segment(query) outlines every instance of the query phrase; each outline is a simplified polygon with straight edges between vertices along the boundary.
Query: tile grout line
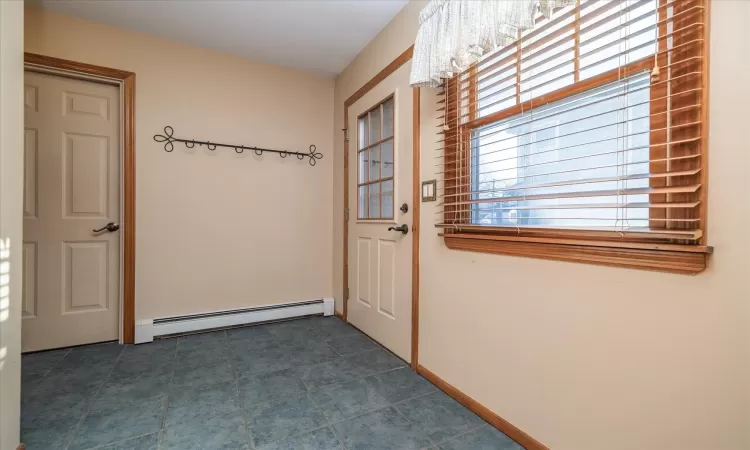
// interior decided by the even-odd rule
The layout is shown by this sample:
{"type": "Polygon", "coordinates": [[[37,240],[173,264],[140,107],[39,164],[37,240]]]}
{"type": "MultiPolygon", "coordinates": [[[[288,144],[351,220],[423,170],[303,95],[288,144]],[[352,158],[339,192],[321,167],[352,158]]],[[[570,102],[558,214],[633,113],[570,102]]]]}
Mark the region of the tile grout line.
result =
{"type": "Polygon", "coordinates": [[[73,349],[74,348],[68,348],[66,352],[56,360],[55,361],[52,365],[44,374],[38,381],[40,381],[46,377],[73,349]]]}
{"type": "Polygon", "coordinates": [[[172,386],[172,383],[176,369],[177,361],[177,357],[179,349],[180,342],[180,338],[178,337],[176,342],[174,351],[173,355],[173,359],[171,363],[171,370],[169,380],[167,384],[167,395],[166,406],[162,418],[162,422],[159,431],[159,435],[157,441],[157,450],[161,448],[166,431],[166,419],[169,411],[171,400],[171,394],[170,390],[172,386]]]}
{"type": "Polygon", "coordinates": [[[250,449],[254,449],[256,447],[253,443],[251,432],[245,409],[244,397],[240,390],[239,379],[240,381],[239,371],[235,363],[235,356],[233,353],[231,343],[227,332],[225,329],[225,334],[226,344],[228,348],[230,364],[232,368],[233,375],[238,402],[243,421],[245,432],[246,430],[247,441],[250,449]]]}
{"type": "Polygon", "coordinates": [[[263,445],[267,445],[280,442],[286,439],[293,438],[325,429],[330,429],[334,434],[339,442],[339,443],[343,450],[348,450],[341,442],[331,425],[327,421],[326,423],[318,427],[310,429],[294,434],[277,439],[269,442],[263,445]]]}
{"type": "Polygon", "coordinates": [[[107,443],[95,446],[96,447],[90,447],[84,450],[95,450],[100,449],[104,447],[125,442],[129,440],[133,440],[153,434],[158,433],[160,433],[160,431],[155,431],[157,432],[153,432],[140,435],[126,438],[121,440],[107,443]]]}
{"type": "MultiPolygon", "coordinates": [[[[397,367],[367,374],[360,376],[356,376],[348,380],[336,382],[318,386],[314,387],[317,389],[343,383],[352,381],[354,380],[367,378],[376,375],[380,375],[389,372],[409,367],[406,364],[401,366],[397,367]]],[[[352,353],[344,356],[339,356],[339,358],[332,358],[328,360],[315,363],[308,364],[304,364],[296,367],[298,368],[312,366],[320,364],[324,364],[333,361],[337,359],[345,359],[359,355],[380,350],[382,350],[379,348],[352,353]]]]}
{"type": "MultiPolygon", "coordinates": [[[[71,352],[73,348],[67,348],[65,353],[55,360],[54,361],[52,365],[47,369],[42,372],[44,374],[35,382],[39,382],[45,378],[60,362],[64,358],[71,352]]],[[[22,362],[23,360],[23,353],[22,356],[22,362]]],[[[22,367],[22,371],[23,373],[23,369],[22,367]]]]}
{"type": "MultiPolygon", "coordinates": [[[[426,447],[429,449],[436,447],[447,442],[448,441],[473,432],[478,430],[486,426],[490,426],[488,422],[487,422],[482,419],[482,423],[477,426],[461,432],[455,435],[449,436],[439,441],[434,440],[428,436],[428,439],[434,444],[430,447],[426,447]]],[[[441,392],[438,388],[434,391],[430,392],[414,397],[407,399],[401,400],[393,404],[394,408],[408,421],[414,425],[398,407],[398,405],[423,397],[441,392]]]]}
{"type": "Polygon", "coordinates": [[[335,428],[332,424],[329,424],[328,427],[334,435],[338,441],[340,446],[344,450],[348,450],[346,446],[335,428]]]}
{"type": "MultiPolygon", "coordinates": [[[[411,425],[416,428],[420,428],[422,427],[417,427],[417,425],[412,422],[397,406],[396,404],[392,404],[393,409],[411,425]]],[[[435,447],[438,445],[437,444],[427,432],[425,430],[425,436],[432,445],[431,447],[435,447]]]]}
{"type": "Polygon", "coordinates": [[[339,420],[329,422],[332,426],[350,420],[359,418],[372,413],[386,409],[394,405],[390,403],[383,406],[377,407],[373,409],[356,414],[352,416],[346,417],[339,420]]]}
{"type": "MultiPolygon", "coordinates": [[[[70,440],[65,446],[63,450],[68,450],[70,446],[75,439],[79,428],[91,412],[95,404],[101,390],[111,375],[120,359],[124,353],[126,345],[124,345],[117,357],[114,363],[111,367],[107,375],[97,389],[95,393],[91,398],[91,402],[86,411],[83,413],[71,435],[70,440]]],[[[71,349],[65,356],[70,353],[71,349]]],[[[116,345],[120,345],[119,343],[116,345]]]]}
{"type": "Polygon", "coordinates": [[[394,406],[397,405],[411,401],[434,394],[441,391],[437,390],[433,391],[422,394],[409,398],[401,400],[397,402],[392,403],[394,406]]]}
{"type": "Polygon", "coordinates": [[[439,446],[449,441],[474,432],[484,427],[491,426],[486,422],[483,423],[475,427],[460,433],[454,436],[449,437],[441,440],[436,443],[435,446],[439,446]]]}
{"type": "MultiPolygon", "coordinates": [[[[365,380],[368,378],[378,375],[382,375],[391,372],[404,369],[408,369],[408,367],[402,366],[404,367],[399,367],[382,371],[376,372],[362,376],[358,376],[344,381],[340,381],[310,388],[303,380],[302,382],[308,391],[320,389],[325,388],[329,388],[335,385],[342,384],[358,380],[365,380]]],[[[323,364],[321,363],[315,363],[318,364],[323,364]]],[[[314,363],[310,365],[315,365],[314,363]]]]}
{"type": "MultiPolygon", "coordinates": [[[[342,446],[346,449],[342,441],[338,436],[335,429],[335,424],[359,418],[369,414],[373,413],[392,407],[408,422],[415,427],[417,426],[412,422],[398,409],[397,404],[403,403],[433,394],[440,391],[436,390],[396,402],[392,402],[388,401],[388,404],[344,418],[335,421],[331,420],[322,408],[318,407],[322,411],[328,422],[328,425],[339,440],[342,446]]],[[[485,423],[481,425],[458,435],[448,438],[451,439],[472,431],[488,424],[485,423]]],[[[380,372],[380,374],[408,368],[409,367],[400,367],[398,368],[389,370],[384,372],[380,372]]],[[[428,435],[427,438],[432,444],[431,448],[440,444],[436,444],[428,435]]],[[[317,404],[311,396],[310,397],[313,402],[317,407],[317,404]]],[[[327,386],[330,386],[341,383],[335,383],[327,386]]],[[[365,377],[356,379],[362,379],[367,377],[365,377]]]]}
{"type": "Polygon", "coordinates": [[[233,376],[238,404],[242,418],[248,444],[250,449],[254,449],[256,447],[253,443],[252,436],[245,408],[244,396],[242,394],[240,388],[240,381],[239,371],[236,366],[231,344],[227,330],[224,331],[227,349],[228,349],[230,365],[232,369],[233,376]]]}
{"type": "MultiPolygon", "coordinates": [[[[310,399],[314,406],[321,411],[326,420],[326,426],[334,435],[338,441],[340,446],[343,450],[347,450],[347,449],[343,441],[339,436],[330,418],[326,412],[323,408],[319,406],[309,391],[309,390],[305,393],[310,399]]],[[[303,384],[307,387],[304,382],[303,380],[303,384]]]]}
{"type": "MultiPolygon", "coordinates": [[[[322,335],[310,325],[306,325],[305,328],[318,338],[322,338],[322,343],[326,345],[337,357],[348,357],[368,351],[378,350],[377,349],[355,352],[350,354],[344,355],[341,354],[329,345],[329,341],[337,339],[343,339],[348,336],[341,336],[337,338],[332,337],[328,338],[322,335]]],[[[284,350],[294,348],[304,348],[309,347],[305,344],[289,345],[283,345],[278,336],[270,331],[267,331],[272,340],[277,347],[273,349],[260,349],[255,351],[254,353],[263,353],[274,350],[284,350]]],[[[308,366],[325,362],[321,360],[321,362],[306,364],[302,364],[296,367],[308,366]]],[[[357,332],[356,335],[360,335],[369,338],[358,330],[354,329],[357,332]]],[[[296,320],[286,320],[279,323],[294,322],[296,320]]],[[[258,325],[261,326],[267,325],[273,327],[273,323],[258,325]]],[[[302,321],[311,319],[299,319],[302,321]]],[[[381,347],[377,342],[373,341],[377,345],[381,347]]]]}
{"type": "Polygon", "coordinates": [[[337,318],[339,322],[353,329],[357,332],[356,335],[361,336],[374,343],[376,346],[402,361],[403,361],[405,365],[410,366],[410,362],[403,359],[397,355],[392,351],[386,347],[381,343],[370,336],[360,329],[353,325],[347,322],[343,322],[342,320],[337,318]]]}
{"type": "MultiPolygon", "coordinates": [[[[278,348],[283,348],[276,335],[269,330],[266,330],[272,338],[275,343],[280,347],[278,348]]],[[[319,336],[317,332],[309,325],[305,325],[305,327],[309,331],[314,335],[319,336]]],[[[284,321],[278,323],[291,323],[295,322],[294,318],[293,320],[284,321]]],[[[270,324],[265,324],[273,327],[273,323],[268,323],[270,324]]],[[[301,321],[308,320],[306,319],[301,319],[301,321]]]]}

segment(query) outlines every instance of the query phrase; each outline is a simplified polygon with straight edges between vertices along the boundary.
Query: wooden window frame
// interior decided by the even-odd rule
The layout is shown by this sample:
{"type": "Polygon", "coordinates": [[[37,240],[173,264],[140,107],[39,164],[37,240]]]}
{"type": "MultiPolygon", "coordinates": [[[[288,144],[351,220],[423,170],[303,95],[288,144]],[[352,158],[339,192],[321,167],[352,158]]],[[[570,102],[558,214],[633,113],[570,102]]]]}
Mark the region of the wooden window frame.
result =
{"type": "Polygon", "coordinates": [[[357,137],[356,141],[357,149],[356,159],[357,169],[357,184],[356,188],[357,202],[357,221],[390,221],[394,220],[395,214],[395,204],[392,204],[392,210],[389,217],[383,217],[383,194],[382,187],[384,182],[391,181],[393,184],[395,193],[395,166],[396,162],[395,151],[395,94],[392,93],[380,101],[363,113],[357,117],[357,137]],[[380,165],[379,178],[372,180],[371,173],[371,165],[368,165],[368,178],[367,182],[361,183],[359,177],[359,159],[361,153],[368,152],[376,146],[380,147],[381,160],[380,165]],[[391,177],[382,177],[383,171],[382,144],[388,141],[392,141],[393,161],[393,168],[391,177]],[[379,199],[380,213],[378,217],[370,217],[369,210],[370,205],[369,196],[369,186],[376,184],[380,185],[379,199]],[[392,135],[383,139],[384,111],[383,105],[390,100],[393,100],[394,113],[391,120],[392,135]],[[374,110],[379,110],[380,116],[380,139],[376,142],[370,144],[369,139],[371,132],[371,115],[374,110]],[[359,122],[363,117],[367,117],[366,133],[368,137],[368,143],[364,148],[359,148],[359,122]],[[366,192],[366,213],[367,217],[360,217],[361,206],[361,199],[359,193],[360,187],[367,187],[366,192]]]}
{"type": "MultiPolygon", "coordinates": [[[[679,4],[686,8],[701,5],[704,9],[702,29],[696,31],[704,41],[700,53],[703,58],[700,120],[701,172],[698,176],[702,191],[699,218],[704,233],[696,243],[690,244],[632,238],[621,239],[586,230],[539,230],[525,235],[482,226],[447,228],[440,234],[449,249],[527,257],[688,274],[694,274],[705,270],[712,248],[706,245],[707,155],[708,55],[709,1],[698,0],[689,4],[677,2],[673,14],[680,12],[679,4]]],[[[516,104],[483,117],[478,116],[476,65],[468,73],[468,77],[457,76],[445,82],[445,119],[450,125],[444,128],[444,147],[453,151],[445,150],[445,194],[466,202],[469,198],[471,189],[464,180],[471,180],[471,132],[482,126],[515,116],[534,108],[553,103],[627,77],[652,70],[654,66],[654,54],[626,65],[583,80],[580,79],[578,58],[574,58],[574,77],[573,84],[523,102],[520,101],[520,44],[516,44],[516,104]],[[451,115],[462,116],[462,111],[468,122],[461,124],[458,119],[450,120],[451,115]],[[466,115],[462,102],[467,102],[469,111],[466,115]]],[[[445,205],[443,223],[470,224],[471,212],[457,212],[456,205],[445,205]]],[[[666,25],[658,27],[658,52],[666,51],[666,25]]],[[[659,0],[657,22],[666,18],[667,0],[659,0]]],[[[573,33],[574,53],[578,55],[579,32],[580,26],[576,20],[573,33]]],[[[656,120],[651,116],[651,129],[664,129],[664,120],[656,120]]],[[[665,89],[650,89],[651,102],[663,95],[665,89]]],[[[667,66],[667,54],[658,54],[659,67],[667,66]]],[[[580,12],[580,2],[576,2],[576,19],[580,12]]],[[[655,142],[657,132],[651,131],[651,142],[655,142]]],[[[652,103],[652,115],[658,106],[652,103]]],[[[652,159],[659,154],[651,150],[652,159]]],[[[656,184],[665,181],[656,179],[656,184]]],[[[674,87],[674,81],[668,83],[674,87]]]]}

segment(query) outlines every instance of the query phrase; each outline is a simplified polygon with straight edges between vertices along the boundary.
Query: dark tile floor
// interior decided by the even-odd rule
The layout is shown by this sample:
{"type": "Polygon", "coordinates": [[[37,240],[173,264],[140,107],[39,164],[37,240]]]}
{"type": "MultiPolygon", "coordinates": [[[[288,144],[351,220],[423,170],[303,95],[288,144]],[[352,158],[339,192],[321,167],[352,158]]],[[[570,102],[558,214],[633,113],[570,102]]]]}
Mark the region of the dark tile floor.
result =
{"type": "Polygon", "coordinates": [[[30,354],[23,357],[22,420],[22,439],[30,450],[81,449],[168,449],[349,450],[380,449],[521,450],[517,444],[427,382],[398,359],[352,327],[334,318],[318,317],[161,340],[136,346],[122,346],[110,343],[30,354]]]}

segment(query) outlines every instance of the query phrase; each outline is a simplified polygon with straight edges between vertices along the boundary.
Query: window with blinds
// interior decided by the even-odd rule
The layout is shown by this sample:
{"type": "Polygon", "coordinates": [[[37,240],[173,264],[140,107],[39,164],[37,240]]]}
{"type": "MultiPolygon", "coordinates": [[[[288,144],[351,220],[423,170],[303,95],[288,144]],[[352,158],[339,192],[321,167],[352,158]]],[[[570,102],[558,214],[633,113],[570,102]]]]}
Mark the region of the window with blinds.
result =
{"type": "Polygon", "coordinates": [[[626,244],[630,248],[673,249],[705,245],[706,199],[706,12],[704,0],[581,0],[576,4],[554,12],[550,18],[539,17],[534,28],[521,33],[515,43],[499,50],[444,83],[439,103],[440,119],[437,162],[439,207],[437,226],[444,229],[444,236],[474,235],[534,237],[582,240],[597,246],[626,244]]]}

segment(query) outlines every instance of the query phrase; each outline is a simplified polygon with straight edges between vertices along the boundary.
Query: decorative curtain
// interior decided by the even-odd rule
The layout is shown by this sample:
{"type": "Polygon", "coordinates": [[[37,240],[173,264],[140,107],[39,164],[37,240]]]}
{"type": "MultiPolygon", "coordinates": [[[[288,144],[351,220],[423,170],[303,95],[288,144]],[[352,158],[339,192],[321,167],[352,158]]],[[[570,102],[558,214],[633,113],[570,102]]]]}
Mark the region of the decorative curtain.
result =
{"type": "Polygon", "coordinates": [[[532,28],[537,11],[549,18],[553,9],[575,3],[575,0],[433,0],[420,12],[420,25],[414,47],[410,84],[414,87],[437,87],[442,81],[465,69],[487,53],[510,44],[516,40],[520,30],[532,28]]]}

